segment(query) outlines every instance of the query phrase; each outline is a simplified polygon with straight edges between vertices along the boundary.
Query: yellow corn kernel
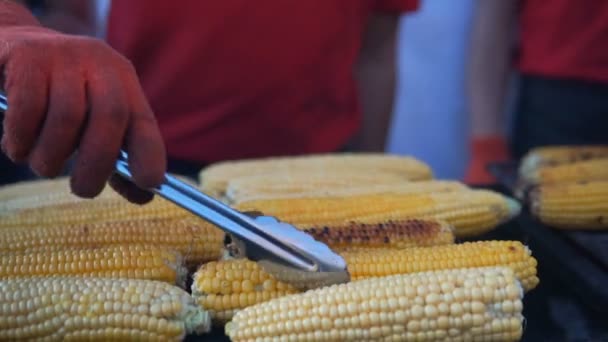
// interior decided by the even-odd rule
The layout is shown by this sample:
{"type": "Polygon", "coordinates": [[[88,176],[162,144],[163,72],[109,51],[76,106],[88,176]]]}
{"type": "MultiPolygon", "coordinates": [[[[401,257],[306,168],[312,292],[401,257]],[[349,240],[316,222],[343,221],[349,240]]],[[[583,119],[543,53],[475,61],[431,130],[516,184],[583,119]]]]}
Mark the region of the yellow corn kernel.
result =
{"type": "Polygon", "coordinates": [[[434,271],[374,278],[337,285],[286,296],[257,304],[238,312],[226,326],[226,333],[234,342],[261,340],[334,341],[381,341],[397,339],[407,341],[444,340],[466,340],[518,341],[521,337],[523,329],[522,300],[523,292],[511,269],[503,267],[491,267],[434,271]]]}
{"type": "Polygon", "coordinates": [[[401,176],[403,180],[427,180],[433,178],[432,169],[427,165],[414,157],[373,153],[331,153],[297,156],[272,157],[232,161],[228,161],[216,163],[202,170],[199,174],[199,180],[202,190],[208,194],[219,198],[224,197],[228,182],[244,176],[263,176],[271,178],[277,177],[310,175],[317,176],[334,176],[339,175],[347,178],[353,175],[373,175],[377,177],[384,175],[392,175],[401,176]]]}
{"type": "Polygon", "coordinates": [[[327,197],[295,198],[244,202],[234,206],[241,211],[256,211],[279,218],[283,221],[291,223],[302,229],[347,226],[351,222],[375,224],[389,221],[398,221],[415,218],[421,219],[430,218],[443,220],[454,227],[455,237],[466,237],[478,235],[491,230],[519,214],[521,207],[519,203],[508,197],[489,190],[468,190],[455,192],[426,194],[380,194],[340,197],[327,197]]]}
{"type": "Polygon", "coordinates": [[[182,341],[187,335],[202,334],[210,331],[210,315],[197,305],[189,294],[180,288],[165,283],[148,280],[49,276],[0,280],[0,296],[2,304],[0,308],[0,340],[42,340],[49,341],[82,340],[104,340],[139,341],[143,340],[182,341]]]}
{"type": "Polygon", "coordinates": [[[295,175],[279,175],[275,177],[261,176],[242,177],[229,181],[226,192],[226,202],[234,204],[256,200],[306,197],[324,197],[328,196],[337,197],[389,193],[407,194],[445,192],[459,191],[470,189],[462,182],[442,180],[414,181],[405,181],[401,175],[385,174],[376,175],[372,173],[348,175],[312,175],[299,173],[295,175]]]}
{"type": "Polygon", "coordinates": [[[567,183],[541,185],[532,191],[530,195],[531,211],[541,222],[553,227],[563,229],[574,229],[597,230],[608,229],[608,181],[591,181],[589,182],[567,183]]]}
{"type": "Polygon", "coordinates": [[[185,286],[187,271],[182,264],[181,255],[150,246],[134,245],[127,246],[114,246],[91,249],[68,249],[46,252],[23,252],[5,253],[0,256],[0,279],[5,279],[23,277],[61,275],[71,276],[145,279],[161,281],[181,286],[185,286]]]}
{"type": "Polygon", "coordinates": [[[13,227],[0,229],[0,253],[32,251],[40,252],[49,251],[60,251],[66,248],[91,248],[116,245],[147,244],[178,252],[184,257],[186,263],[190,265],[218,259],[222,256],[224,232],[199,218],[193,217],[185,218],[151,219],[139,219],[119,221],[105,221],[75,224],[44,225],[29,227],[13,227]]]}

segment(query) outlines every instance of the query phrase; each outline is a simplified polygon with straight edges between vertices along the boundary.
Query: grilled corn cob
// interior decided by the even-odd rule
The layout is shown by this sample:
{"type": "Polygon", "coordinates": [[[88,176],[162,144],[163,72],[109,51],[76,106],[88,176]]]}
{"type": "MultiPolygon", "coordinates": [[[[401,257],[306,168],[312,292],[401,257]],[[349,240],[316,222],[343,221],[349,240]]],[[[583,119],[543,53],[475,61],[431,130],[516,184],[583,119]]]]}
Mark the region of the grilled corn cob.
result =
{"type": "Polygon", "coordinates": [[[536,259],[531,255],[531,251],[519,241],[484,241],[466,242],[459,244],[419,248],[412,248],[396,250],[385,249],[369,252],[343,252],[342,255],[347,262],[349,272],[352,280],[396,274],[402,274],[441,269],[462,268],[486,266],[506,266],[512,268],[520,281],[525,291],[533,290],[539,282],[536,269],[537,263],[536,259]]]}
{"type": "Polygon", "coordinates": [[[309,291],[278,298],[239,311],[226,326],[226,332],[232,341],[279,340],[318,341],[365,341],[398,340],[412,341],[443,340],[515,341],[521,339],[523,327],[522,302],[523,292],[511,269],[500,267],[435,271],[368,279],[309,291]]]}
{"type": "Polygon", "coordinates": [[[277,280],[271,275],[266,272],[255,262],[245,259],[231,259],[215,262],[210,262],[202,265],[193,276],[192,294],[200,305],[209,311],[215,325],[222,325],[231,319],[237,310],[284,295],[299,292],[295,288],[288,284],[277,280]]]}
{"type": "Polygon", "coordinates": [[[387,175],[379,177],[374,174],[363,174],[362,179],[354,175],[346,177],[342,175],[315,177],[308,175],[303,175],[299,177],[291,176],[276,177],[270,178],[266,176],[242,177],[228,182],[225,201],[232,204],[254,200],[269,199],[328,196],[338,197],[369,194],[390,193],[400,193],[404,194],[419,193],[449,192],[470,189],[462,182],[442,180],[416,181],[404,181],[402,177],[387,175]]]}
{"type": "Polygon", "coordinates": [[[529,173],[522,174],[520,182],[527,185],[544,184],[551,184],[569,182],[601,180],[608,180],[608,158],[598,159],[594,159],[553,166],[548,166],[535,169],[529,173]]]}
{"type": "Polygon", "coordinates": [[[453,192],[430,194],[376,194],[356,196],[336,197],[295,198],[244,202],[234,206],[243,211],[259,211],[295,225],[302,229],[348,226],[349,222],[374,223],[404,220],[410,218],[433,218],[443,220],[454,226],[456,237],[464,237],[473,236],[486,232],[511,219],[519,213],[520,209],[519,203],[507,197],[495,192],[487,190],[469,190],[453,192]]]}
{"type": "Polygon", "coordinates": [[[532,213],[542,222],[555,228],[568,229],[608,229],[608,181],[593,181],[589,182],[566,183],[546,185],[542,185],[532,191],[530,197],[532,213]]]}
{"type": "Polygon", "coordinates": [[[580,146],[570,145],[563,145],[559,146],[545,146],[536,148],[529,151],[522,159],[519,171],[521,175],[530,174],[543,167],[552,166],[599,158],[608,158],[608,145],[584,145],[580,146]]]}
{"type": "MultiPolygon", "coordinates": [[[[400,250],[380,249],[369,251],[359,250],[342,253],[352,280],[357,280],[391,275],[461,268],[503,266],[512,268],[526,292],[536,287],[539,282],[536,269],[537,262],[526,246],[516,241],[481,241],[454,245],[420,248],[412,248],[400,250]]],[[[204,265],[195,273],[192,292],[199,304],[209,311],[215,324],[220,325],[230,320],[237,311],[249,306],[291,293],[300,292],[294,287],[277,280],[256,263],[246,259],[234,259],[209,263],[204,265]]]]}
{"type": "Polygon", "coordinates": [[[98,222],[79,224],[52,225],[28,227],[16,227],[0,229],[0,253],[34,251],[38,252],[51,251],[58,251],[68,248],[91,248],[115,245],[146,244],[153,245],[178,252],[183,256],[186,263],[190,265],[218,259],[222,256],[224,232],[198,218],[189,218],[162,219],[98,222]]]}
{"type": "MultiPolygon", "coordinates": [[[[38,180],[22,182],[8,185],[0,187],[0,215],[23,209],[32,209],[52,205],[63,205],[71,203],[86,201],[85,200],[71,193],[70,190],[69,178],[63,178],[48,180],[38,180]]],[[[106,187],[97,197],[97,199],[120,198],[117,193],[106,187]]]]}
{"type": "Polygon", "coordinates": [[[122,198],[114,197],[110,198],[99,198],[61,204],[50,204],[38,207],[12,210],[0,216],[0,229],[8,227],[22,227],[51,226],[77,224],[84,224],[98,222],[143,220],[174,218],[192,217],[191,213],[159,197],[155,197],[152,201],[144,205],[131,204],[122,198]]]}
{"type": "Polygon", "coordinates": [[[57,275],[95,277],[123,278],[156,280],[178,285],[184,287],[187,273],[183,267],[181,258],[178,254],[160,249],[155,247],[138,245],[108,247],[92,249],[67,249],[49,252],[27,252],[5,253],[0,256],[0,279],[6,279],[18,277],[45,276],[57,275]]]}
{"type": "Polygon", "coordinates": [[[433,177],[431,168],[426,164],[412,157],[370,153],[345,153],[343,154],[320,154],[300,156],[287,156],[220,162],[203,169],[199,174],[199,180],[202,190],[208,194],[219,198],[224,197],[228,181],[245,176],[265,176],[271,178],[279,176],[310,175],[335,177],[337,175],[347,178],[353,175],[372,175],[379,178],[385,175],[401,176],[403,180],[427,180],[433,177]]]}
{"type": "Polygon", "coordinates": [[[211,326],[209,315],[196,304],[188,293],[181,289],[165,283],[147,280],[96,278],[62,277],[55,276],[12,279],[0,281],[2,304],[0,314],[0,340],[33,340],[56,341],[74,340],[167,341],[181,341],[189,334],[202,334],[209,331],[211,326]]]}
{"type": "Polygon", "coordinates": [[[318,228],[309,228],[303,230],[314,238],[326,244],[335,250],[340,251],[355,249],[398,248],[404,248],[420,246],[430,246],[452,244],[455,240],[452,227],[444,221],[432,219],[407,219],[400,221],[390,221],[371,224],[351,222],[344,226],[337,226],[318,228]]]}

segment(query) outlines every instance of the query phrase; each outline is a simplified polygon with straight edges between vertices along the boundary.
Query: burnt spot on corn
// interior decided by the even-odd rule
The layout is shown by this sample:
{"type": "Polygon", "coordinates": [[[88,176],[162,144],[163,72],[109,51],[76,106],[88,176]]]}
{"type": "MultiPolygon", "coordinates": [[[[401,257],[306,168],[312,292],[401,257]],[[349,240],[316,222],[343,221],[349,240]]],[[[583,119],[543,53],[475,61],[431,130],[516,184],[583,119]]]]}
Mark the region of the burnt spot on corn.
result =
{"type": "Polygon", "coordinates": [[[392,246],[396,248],[400,248],[412,246],[427,246],[439,244],[450,243],[452,239],[452,231],[439,221],[428,219],[407,219],[398,221],[388,220],[381,223],[365,223],[352,221],[342,226],[317,228],[319,227],[312,227],[304,230],[315,238],[333,247],[341,248],[354,247],[365,247],[370,248],[392,246]]]}

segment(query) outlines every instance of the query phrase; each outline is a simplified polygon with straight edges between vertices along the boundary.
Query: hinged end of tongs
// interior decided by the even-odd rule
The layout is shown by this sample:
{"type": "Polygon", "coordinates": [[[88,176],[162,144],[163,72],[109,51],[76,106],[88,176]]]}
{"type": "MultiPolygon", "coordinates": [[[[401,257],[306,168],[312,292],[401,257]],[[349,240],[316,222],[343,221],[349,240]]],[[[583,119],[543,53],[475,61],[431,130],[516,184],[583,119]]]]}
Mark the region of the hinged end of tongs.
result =
{"type": "MultiPolygon", "coordinates": [[[[303,231],[269,216],[245,214],[235,210],[170,175],[166,175],[163,183],[157,188],[147,190],[159,195],[222,229],[230,237],[229,250],[233,257],[245,257],[258,263],[278,280],[286,282],[299,289],[308,289],[348,282],[350,279],[345,260],[326,245],[303,231]]],[[[128,155],[123,150],[116,164],[116,173],[132,182],[132,176],[128,167],[128,155]]]]}

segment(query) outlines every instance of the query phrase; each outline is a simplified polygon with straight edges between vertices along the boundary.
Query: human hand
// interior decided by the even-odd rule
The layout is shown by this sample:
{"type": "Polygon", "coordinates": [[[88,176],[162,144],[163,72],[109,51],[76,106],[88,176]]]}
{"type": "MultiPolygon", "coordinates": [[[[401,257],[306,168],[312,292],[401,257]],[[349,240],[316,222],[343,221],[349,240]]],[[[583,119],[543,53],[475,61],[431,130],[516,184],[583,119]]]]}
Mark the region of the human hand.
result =
{"type": "MultiPolygon", "coordinates": [[[[91,198],[99,194],[112,174],[120,149],[124,148],[129,154],[129,164],[136,186],[143,188],[155,187],[162,181],[166,167],[166,158],[164,146],[156,121],[141,88],[135,71],[131,63],[100,40],[81,36],[65,35],[36,25],[0,27],[0,65],[3,69],[4,85],[9,105],[4,118],[4,134],[1,141],[2,149],[11,160],[20,163],[28,163],[32,170],[42,177],[55,177],[60,173],[68,159],[76,152],[71,178],[71,190],[80,197],[91,198]]],[[[152,195],[135,187],[130,183],[113,178],[110,184],[120,193],[133,202],[144,203],[151,199],[152,195]]]]}

